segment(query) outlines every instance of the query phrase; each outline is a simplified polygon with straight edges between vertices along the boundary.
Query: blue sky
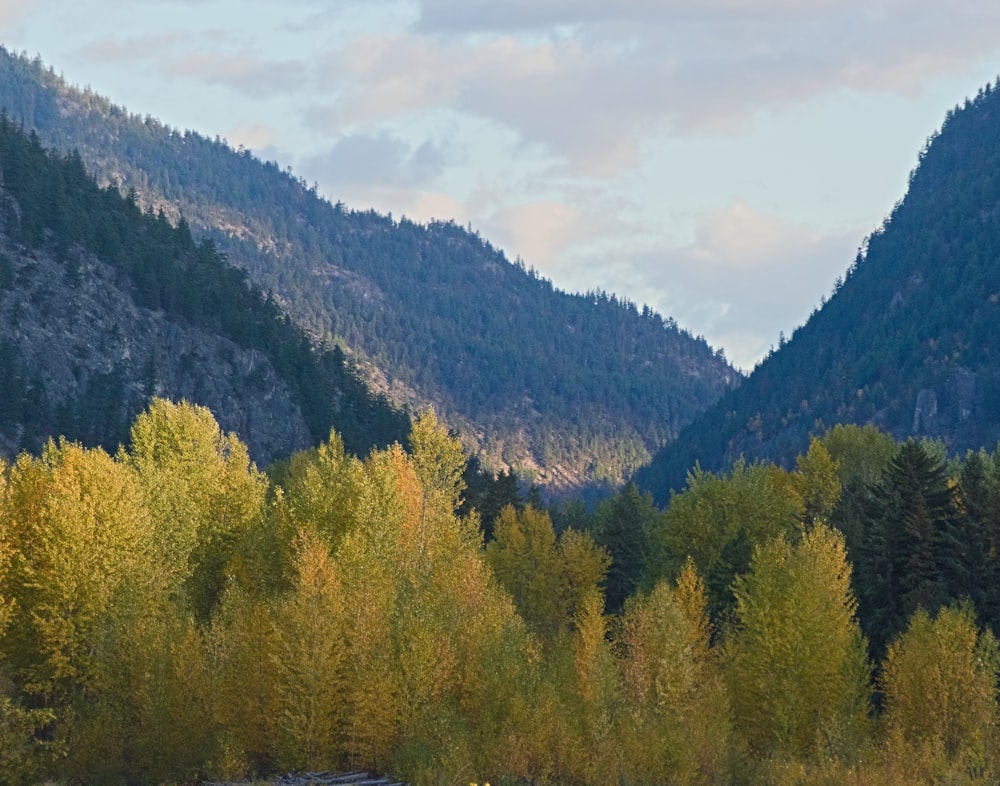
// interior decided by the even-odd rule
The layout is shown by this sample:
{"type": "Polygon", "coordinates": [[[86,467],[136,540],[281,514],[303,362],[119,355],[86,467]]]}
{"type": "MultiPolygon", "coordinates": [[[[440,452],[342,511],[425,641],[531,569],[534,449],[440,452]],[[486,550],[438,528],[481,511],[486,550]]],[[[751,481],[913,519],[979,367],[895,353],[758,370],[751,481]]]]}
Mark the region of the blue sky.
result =
{"type": "Polygon", "coordinates": [[[481,234],[567,291],[608,290],[669,315],[747,369],[806,318],[852,261],[863,240],[901,197],[919,152],[949,110],[1000,74],[1000,5],[972,0],[554,0],[53,0],[0,0],[0,44],[40,57],[73,84],[86,86],[137,113],[245,147],[292,170],[333,200],[420,220],[453,219],[481,234]]]}

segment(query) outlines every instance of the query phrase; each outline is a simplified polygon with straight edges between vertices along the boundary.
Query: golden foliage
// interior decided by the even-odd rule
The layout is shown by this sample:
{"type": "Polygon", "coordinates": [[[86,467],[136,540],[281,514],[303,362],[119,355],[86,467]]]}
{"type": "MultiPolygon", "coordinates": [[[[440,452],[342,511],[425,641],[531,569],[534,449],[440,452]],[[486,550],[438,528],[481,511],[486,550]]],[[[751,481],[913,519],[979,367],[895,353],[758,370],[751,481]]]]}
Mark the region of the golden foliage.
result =
{"type": "Polygon", "coordinates": [[[806,760],[842,757],[858,749],[858,741],[866,736],[870,691],[866,647],[855,618],[855,603],[850,584],[850,570],[841,534],[817,524],[795,547],[782,537],[755,550],[750,573],[735,580],[736,622],[730,631],[725,653],[725,668],[737,729],[753,755],[792,755],[806,760]]]}
{"type": "Polygon", "coordinates": [[[995,767],[997,719],[997,674],[1000,657],[996,640],[990,631],[978,632],[972,610],[967,607],[943,608],[934,618],[922,609],[915,613],[906,632],[890,644],[882,677],[882,687],[885,697],[884,724],[888,750],[903,759],[913,755],[950,762],[995,767]]]}

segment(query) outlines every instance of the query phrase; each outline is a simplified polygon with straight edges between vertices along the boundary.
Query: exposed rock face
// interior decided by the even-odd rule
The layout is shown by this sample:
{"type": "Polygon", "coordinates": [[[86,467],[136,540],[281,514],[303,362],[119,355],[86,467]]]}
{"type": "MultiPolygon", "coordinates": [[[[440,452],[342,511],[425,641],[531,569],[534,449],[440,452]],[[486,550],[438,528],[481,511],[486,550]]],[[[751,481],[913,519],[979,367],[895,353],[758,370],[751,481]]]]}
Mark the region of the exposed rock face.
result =
{"type": "Polygon", "coordinates": [[[138,307],[110,267],[73,249],[62,262],[47,254],[24,250],[0,235],[0,450],[9,457],[24,449],[37,450],[45,435],[65,434],[89,444],[101,443],[113,450],[113,440],[127,440],[127,426],[153,396],[187,400],[210,408],[225,431],[234,431],[247,443],[252,457],[261,465],[309,445],[309,435],[298,406],[264,354],[242,348],[225,338],[168,318],[162,313],[138,307]]]}
{"type": "Polygon", "coordinates": [[[934,427],[938,412],[938,402],[936,392],[932,389],[921,389],[918,393],[915,407],[912,431],[917,434],[924,432],[930,432],[934,427]]]}
{"type": "Polygon", "coordinates": [[[977,437],[980,433],[982,420],[990,417],[989,408],[994,395],[990,391],[996,388],[995,383],[966,368],[959,366],[938,375],[934,382],[934,387],[920,389],[915,400],[912,429],[909,436],[940,438],[948,444],[959,449],[966,449],[976,444],[977,437]]]}

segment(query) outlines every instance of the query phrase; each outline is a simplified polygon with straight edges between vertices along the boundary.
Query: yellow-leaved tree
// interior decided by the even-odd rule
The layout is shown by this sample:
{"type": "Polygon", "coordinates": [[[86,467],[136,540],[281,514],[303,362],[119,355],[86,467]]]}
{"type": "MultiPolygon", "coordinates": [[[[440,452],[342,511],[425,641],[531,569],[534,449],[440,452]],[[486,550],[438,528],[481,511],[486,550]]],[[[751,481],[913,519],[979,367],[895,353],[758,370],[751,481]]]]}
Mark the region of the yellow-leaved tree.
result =
{"type": "Polygon", "coordinates": [[[803,520],[806,525],[817,523],[830,523],[832,515],[841,495],[841,483],[838,464],[831,456],[823,442],[819,438],[813,437],[807,452],[797,458],[796,471],[793,475],[793,486],[802,500],[803,510],[803,520]]]}
{"type": "Polygon", "coordinates": [[[623,652],[620,666],[628,705],[621,724],[624,775],[629,781],[653,784],[710,784],[726,781],[731,743],[731,726],[728,698],[711,642],[705,587],[691,560],[687,562],[674,586],[662,580],[649,595],[633,597],[626,605],[621,632],[623,652]]]}
{"type": "Polygon", "coordinates": [[[246,447],[235,435],[222,433],[210,410],[186,402],[176,403],[157,399],[133,422],[130,450],[120,458],[138,472],[155,530],[160,563],[167,572],[176,592],[182,593],[186,604],[201,620],[206,622],[228,581],[239,580],[251,584],[255,577],[245,575],[236,559],[240,545],[262,521],[268,480],[250,461],[246,447]]]}
{"type": "Polygon", "coordinates": [[[887,757],[895,770],[904,774],[912,782],[948,782],[962,773],[979,773],[980,783],[996,782],[1000,771],[998,760],[997,680],[1000,663],[997,641],[990,631],[979,632],[970,606],[944,607],[933,618],[922,608],[913,615],[906,631],[889,645],[881,681],[885,699],[883,722],[887,757]]]}
{"type": "Polygon", "coordinates": [[[332,431],[327,441],[317,447],[297,454],[291,458],[287,472],[281,482],[284,492],[280,511],[287,521],[288,534],[292,540],[301,532],[308,530],[316,532],[332,550],[337,548],[345,535],[357,526],[362,512],[359,506],[359,487],[363,470],[361,461],[346,454],[342,438],[332,431]]]}
{"type": "Polygon", "coordinates": [[[8,644],[4,639],[7,627],[13,618],[16,607],[13,595],[17,591],[13,583],[12,567],[17,554],[12,541],[11,522],[7,493],[7,465],[0,459],[0,786],[13,786],[38,779],[48,759],[46,747],[41,732],[53,719],[52,713],[43,709],[28,709],[18,699],[7,653],[8,644]]]}
{"type": "Polygon", "coordinates": [[[855,602],[850,585],[850,568],[840,533],[818,524],[793,545],[784,536],[755,549],[749,573],[735,580],[735,621],[726,634],[725,671],[738,734],[753,757],[789,757],[811,762],[858,757],[868,736],[870,673],[865,643],[855,617],[855,602]]]}
{"type": "Polygon", "coordinates": [[[413,422],[409,439],[413,465],[423,492],[425,506],[443,513],[454,514],[461,503],[461,495],[465,488],[463,477],[466,462],[464,450],[460,440],[447,432],[432,408],[420,413],[413,422]]]}
{"type": "Polygon", "coordinates": [[[544,640],[551,641],[560,633],[569,629],[575,617],[595,591],[599,590],[610,564],[610,558],[606,550],[596,545],[589,534],[567,529],[557,538],[549,514],[528,504],[522,512],[506,505],[494,525],[494,540],[486,547],[486,558],[501,585],[511,594],[518,610],[531,629],[544,640]]]}
{"type": "Polygon", "coordinates": [[[278,760],[282,701],[281,692],[280,647],[270,603],[249,593],[237,584],[226,590],[214,614],[208,637],[212,675],[212,701],[214,721],[219,726],[220,752],[215,768],[217,776],[224,779],[239,779],[251,775],[266,775],[274,771],[278,760]]]}
{"type": "Polygon", "coordinates": [[[49,442],[38,459],[22,455],[11,471],[7,526],[18,557],[9,582],[16,605],[7,638],[10,667],[19,688],[37,704],[52,709],[56,717],[55,735],[67,745],[62,770],[67,777],[93,778],[116,769],[123,757],[121,719],[131,714],[131,697],[121,696],[116,652],[123,642],[121,632],[135,608],[148,608],[162,579],[156,560],[150,520],[136,474],[99,449],[87,450],[76,444],[49,442]]]}
{"type": "Polygon", "coordinates": [[[294,563],[295,575],[291,591],[275,604],[276,647],[275,651],[280,703],[278,726],[281,734],[277,760],[282,769],[299,770],[332,770],[340,766],[345,751],[344,738],[347,655],[344,598],[336,566],[325,543],[315,533],[305,530],[297,537],[294,563]]]}

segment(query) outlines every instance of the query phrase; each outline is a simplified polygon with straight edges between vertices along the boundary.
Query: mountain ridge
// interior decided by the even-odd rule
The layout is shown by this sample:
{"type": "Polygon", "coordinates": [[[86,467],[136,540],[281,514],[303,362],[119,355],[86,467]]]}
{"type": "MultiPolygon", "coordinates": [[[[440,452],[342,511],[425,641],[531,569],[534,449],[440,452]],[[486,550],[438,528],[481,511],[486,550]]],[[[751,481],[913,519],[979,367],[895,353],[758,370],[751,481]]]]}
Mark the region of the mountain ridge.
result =
{"type": "Polygon", "coordinates": [[[741,377],[718,352],[654,312],[608,294],[571,295],[506,257],[483,238],[446,221],[423,225],[329,202],[276,164],[190,132],[181,133],[151,118],[140,119],[88,90],[75,89],[36,60],[0,52],[0,102],[58,150],[76,150],[99,181],[134,190],[141,203],[161,208],[176,222],[182,217],[200,237],[208,238],[317,340],[337,343],[388,392],[412,408],[433,404],[444,420],[461,431],[468,449],[493,468],[513,467],[542,483],[568,490],[596,483],[614,486],[741,377]]]}

